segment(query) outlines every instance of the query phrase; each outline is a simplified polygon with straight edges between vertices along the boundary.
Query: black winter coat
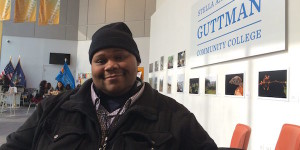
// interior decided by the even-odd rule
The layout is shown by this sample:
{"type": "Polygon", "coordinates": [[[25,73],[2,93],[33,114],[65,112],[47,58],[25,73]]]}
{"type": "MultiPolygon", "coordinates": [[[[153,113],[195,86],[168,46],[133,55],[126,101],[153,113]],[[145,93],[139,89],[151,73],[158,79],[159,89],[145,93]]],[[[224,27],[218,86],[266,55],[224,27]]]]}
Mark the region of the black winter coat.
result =
{"type": "MultiPolygon", "coordinates": [[[[217,146],[197,121],[194,115],[183,106],[172,99],[159,93],[155,90],[146,82],[145,88],[143,93],[139,99],[121,116],[116,126],[112,129],[108,138],[107,150],[145,150],[149,149],[160,150],[216,150],[217,146]]],[[[78,89],[45,99],[38,106],[36,110],[18,130],[7,137],[7,142],[0,147],[0,150],[99,150],[101,134],[95,108],[92,102],[90,94],[90,86],[92,81],[88,80],[78,89]]]]}

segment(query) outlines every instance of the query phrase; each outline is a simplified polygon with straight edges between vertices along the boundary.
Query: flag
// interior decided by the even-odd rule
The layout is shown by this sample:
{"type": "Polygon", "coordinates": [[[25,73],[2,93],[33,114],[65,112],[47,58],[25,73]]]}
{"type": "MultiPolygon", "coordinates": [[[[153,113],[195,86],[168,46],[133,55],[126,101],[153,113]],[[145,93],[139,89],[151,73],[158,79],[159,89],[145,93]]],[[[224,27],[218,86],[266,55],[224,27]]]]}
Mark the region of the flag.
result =
{"type": "Polygon", "coordinates": [[[20,61],[20,57],[18,61],[18,62],[14,71],[13,75],[11,79],[10,86],[15,87],[15,86],[19,86],[26,87],[26,82],[25,75],[22,69],[20,61]]]}
{"type": "Polygon", "coordinates": [[[18,23],[27,22],[35,22],[36,20],[36,16],[37,0],[15,0],[14,22],[18,23]]]}
{"type": "Polygon", "coordinates": [[[11,59],[4,69],[1,74],[1,76],[6,75],[7,76],[9,80],[11,80],[14,72],[14,68],[12,64],[11,59]]]}
{"type": "Polygon", "coordinates": [[[11,19],[10,18],[11,4],[11,0],[0,0],[0,21],[7,20],[11,19]]]}
{"type": "Polygon", "coordinates": [[[59,24],[60,10],[60,0],[40,0],[39,11],[39,20],[38,25],[58,24],[59,24]]]}
{"type": "Polygon", "coordinates": [[[73,90],[75,87],[75,81],[71,72],[66,62],[65,62],[63,67],[55,79],[58,81],[62,82],[64,85],[65,87],[68,83],[70,85],[73,90]]]}

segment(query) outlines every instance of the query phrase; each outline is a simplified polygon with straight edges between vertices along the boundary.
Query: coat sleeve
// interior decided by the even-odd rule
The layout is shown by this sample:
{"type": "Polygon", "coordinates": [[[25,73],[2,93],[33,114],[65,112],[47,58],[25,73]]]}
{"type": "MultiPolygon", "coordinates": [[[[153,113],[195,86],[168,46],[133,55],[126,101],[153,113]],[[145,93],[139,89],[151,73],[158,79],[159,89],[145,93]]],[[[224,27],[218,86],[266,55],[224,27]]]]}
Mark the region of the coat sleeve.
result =
{"type": "Polygon", "coordinates": [[[203,128],[198,122],[195,117],[191,112],[187,117],[185,117],[186,120],[184,121],[182,133],[181,132],[182,138],[180,148],[182,150],[217,150],[218,148],[214,141],[203,128]]]}
{"type": "Polygon", "coordinates": [[[18,130],[8,135],[6,139],[8,141],[0,147],[0,150],[27,150],[31,149],[34,137],[34,134],[36,130],[42,110],[41,106],[39,105],[38,107],[29,118],[25,121],[23,125],[17,129],[18,130]]]}

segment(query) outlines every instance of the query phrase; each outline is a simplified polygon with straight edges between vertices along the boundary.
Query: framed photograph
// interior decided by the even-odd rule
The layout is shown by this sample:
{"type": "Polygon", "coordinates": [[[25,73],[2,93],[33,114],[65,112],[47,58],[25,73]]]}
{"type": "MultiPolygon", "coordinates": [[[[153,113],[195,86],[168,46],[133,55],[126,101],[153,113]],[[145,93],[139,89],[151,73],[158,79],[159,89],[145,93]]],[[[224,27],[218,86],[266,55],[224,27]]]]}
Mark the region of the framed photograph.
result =
{"type": "Polygon", "coordinates": [[[199,94],[199,78],[190,78],[189,89],[189,93],[192,94],[199,94]]]}
{"type": "Polygon", "coordinates": [[[244,85],[244,74],[242,73],[238,73],[240,74],[229,74],[225,75],[225,95],[243,96],[244,96],[244,91],[243,93],[244,85]]]}
{"type": "Polygon", "coordinates": [[[172,87],[172,76],[168,76],[167,81],[167,93],[170,94],[171,94],[171,93],[172,89],[171,91],[172,87]]]}
{"type": "Polygon", "coordinates": [[[205,79],[205,94],[217,95],[216,94],[217,80],[217,76],[206,76],[205,79]]]}
{"type": "Polygon", "coordinates": [[[183,52],[179,52],[178,55],[178,60],[177,67],[181,67],[185,66],[185,51],[181,51],[183,52]]]}
{"type": "Polygon", "coordinates": [[[154,82],[153,80],[154,84],[154,89],[158,90],[156,89],[158,89],[157,83],[158,85],[157,81],[157,77],[154,77],[154,82]]]}
{"type": "Polygon", "coordinates": [[[172,69],[173,67],[173,56],[169,56],[168,59],[168,69],[172,69]]]}
{"type": "Polygon", "coordinates": [[[158,61],[155,61],[155,72],[158,71],[159,65],[158,61]]]}
{"type": "Polygon", "coordinates": [[[184,90],[184,74],[178,74],[177,79],[177,92],[183,92],[184,90]]]}
{"type": "Polygon", "coordinates": [[[161,56],[160,61],[160,70],[162,71],[164,67],[164,56],[161,56]]]}
{"type": "Polygon", "coordinates": [[[164,76],[160,77],[159,82],[159,92],[163,92],[163,77],[164,76]]]}
{"type": "Polygon", "coordinates": [[[149,66],[149,73],[152,73],[153,71],[153,63],[150,63],[149,66]]]}
{"type": "Polygon", "coordinates": [[[261,97],[278,98],[282,98],[286,99],[287,97],[288,90],[287,87],[287,70],[275,70],[273,71],[263,71],[259,72],[258,91],[258,96],[261,97]]]}
{"type": "Polygon", "coordinates": [[[149,78],[149,83],[152,88],[154,87],[153,84],[153,79],[151,78],[149,78]]]}

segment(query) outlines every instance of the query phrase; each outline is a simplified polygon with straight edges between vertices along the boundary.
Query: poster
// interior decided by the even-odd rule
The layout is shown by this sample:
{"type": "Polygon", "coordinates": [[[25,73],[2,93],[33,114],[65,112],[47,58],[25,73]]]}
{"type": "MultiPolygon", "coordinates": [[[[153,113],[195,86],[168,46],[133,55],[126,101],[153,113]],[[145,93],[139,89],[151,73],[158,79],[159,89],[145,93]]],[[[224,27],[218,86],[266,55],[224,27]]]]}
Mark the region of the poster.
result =
{"type": "Polygon", "coordinates": [[[217,76],[208,76],[206,77],[205,78],[205,94],[209,94],[216,95],[217,78],[217,76]]]}
{"type": "Polygon", "coordinates": [[[258,95],[260,97],[281,98],[287,98],[287,70],[276,70],[274,71],[263,71],[259,72],[258,95]]]}
{"type": "Polygon", "coordinates": [[[229,95],[242,96],[244,95],[243,89],[244,83],[244,74],[242,73],[238,74],[229,74],[225,75],[225,95],[229,95]]]}
{"type": "Polygon", "coordinates": [[[199,94],[199,78],[190,78],[189,89],[189,93],[192,94],[199,94]]]}

